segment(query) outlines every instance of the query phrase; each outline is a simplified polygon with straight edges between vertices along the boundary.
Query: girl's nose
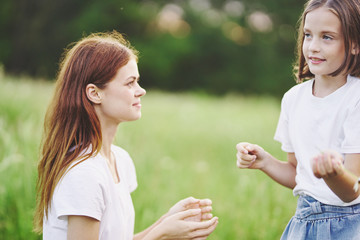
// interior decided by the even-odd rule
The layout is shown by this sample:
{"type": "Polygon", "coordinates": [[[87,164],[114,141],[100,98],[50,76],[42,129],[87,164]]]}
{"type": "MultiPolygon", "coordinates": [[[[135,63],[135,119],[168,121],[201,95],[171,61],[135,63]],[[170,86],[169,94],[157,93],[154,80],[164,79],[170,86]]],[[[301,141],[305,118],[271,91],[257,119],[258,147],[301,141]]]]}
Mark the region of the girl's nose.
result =
{"type": "Polygon", "coordinates": [[[310,43],[309,44],[309,50],[312,52],[318,52],[319,50],[319,41],[315,39],[312,39],[310,43]]]}

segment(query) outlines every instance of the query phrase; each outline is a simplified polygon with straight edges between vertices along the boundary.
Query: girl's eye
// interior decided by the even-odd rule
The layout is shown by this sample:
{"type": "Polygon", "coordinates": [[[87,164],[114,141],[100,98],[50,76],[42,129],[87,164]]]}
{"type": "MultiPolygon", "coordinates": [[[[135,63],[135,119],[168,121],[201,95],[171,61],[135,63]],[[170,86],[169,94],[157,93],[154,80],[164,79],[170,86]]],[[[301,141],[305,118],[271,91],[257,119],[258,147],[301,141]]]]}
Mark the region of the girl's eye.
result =
{"type": "Polygon", "coordinates": [[[332,40],[332,37],[328,36],[329,35],[324,35],[323,38],[325,40],[332,40]]]}
{"type": "Polygon", "coordinates": [[[305,38],[310,38],[312,36],[308,33],[304,33],[305,38]]]}

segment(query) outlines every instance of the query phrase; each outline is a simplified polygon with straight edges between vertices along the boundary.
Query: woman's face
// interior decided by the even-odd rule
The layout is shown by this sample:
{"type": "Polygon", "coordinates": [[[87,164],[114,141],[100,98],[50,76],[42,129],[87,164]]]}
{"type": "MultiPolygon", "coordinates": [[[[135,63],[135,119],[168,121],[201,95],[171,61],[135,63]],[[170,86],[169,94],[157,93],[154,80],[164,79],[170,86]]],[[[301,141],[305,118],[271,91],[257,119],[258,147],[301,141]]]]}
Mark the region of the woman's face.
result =
{"type": "Polygon", "coordinates": [[[138,82],[139,80],[139,75],[137,63],[133,58],[129,62],[118,70],[115,76],[107,85],[104,89],[100,90],[101,102],[98,106],[98,109],[97,113],[102,125],[114,124],[118,124],[122,122],[137,120],[141,117],[141,107],[140,98],[146,94],[145,89],[141,88],[138,82]]]}

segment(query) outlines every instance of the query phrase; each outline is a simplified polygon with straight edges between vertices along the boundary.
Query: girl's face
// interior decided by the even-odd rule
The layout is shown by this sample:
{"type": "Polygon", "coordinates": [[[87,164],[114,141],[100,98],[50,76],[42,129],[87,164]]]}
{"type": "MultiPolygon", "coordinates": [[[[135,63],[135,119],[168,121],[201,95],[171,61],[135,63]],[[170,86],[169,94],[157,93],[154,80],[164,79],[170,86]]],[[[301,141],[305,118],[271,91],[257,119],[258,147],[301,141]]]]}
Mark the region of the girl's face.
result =
{"type": "Polygon", "coordinates": [[[343,36],[340,21],[336,15],[326,7],[321,7],[307,13],[304,24],[304,40],[302,48],[304,56],[310,70],[315,76],[326,76],[337,70],[341,65],[345,58],[345,49],[343,36]]]}
{"type": "Polygon", "coordinates": [[[139,78],[139,74],[137,64],[135,60],[131,59],[126,65],[120,68],[115,76],[107,85],[103,90],[100,90],[101,100],[98,113],[101,123],[106,125],[111,124],[118,124],[122,122],[129,121],[138,120],[141,116],[141,107],[140,98],[146,94],[145,89],[141,88],[138,82],[139,78]]]}

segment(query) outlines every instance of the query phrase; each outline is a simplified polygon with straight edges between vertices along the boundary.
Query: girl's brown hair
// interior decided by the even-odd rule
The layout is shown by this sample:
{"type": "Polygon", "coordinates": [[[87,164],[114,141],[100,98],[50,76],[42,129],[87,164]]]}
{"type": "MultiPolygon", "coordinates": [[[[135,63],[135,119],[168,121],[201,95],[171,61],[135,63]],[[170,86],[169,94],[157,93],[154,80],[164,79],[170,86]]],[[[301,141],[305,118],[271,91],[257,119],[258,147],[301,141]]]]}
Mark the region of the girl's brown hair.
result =
{"type": "Polygon", "coordinates": [[[37,204],[34,219],[34,230],[41,234],[44,216],[47,217],[49,208],[51,207],[51,201],[54,190],[57,184],[72,164],[78,160],[77,164],[87,159],[100,150],[102,143],[102,136],[100,123],[93,106],[87,97],[85,92],[86,86],[90,83],[94,84],[101,89],[105,88],[108,82],[112,80],[119,68],[127,64],[129,60],[133,58],[137,60],[138,53],[123,37],[120,33],[114,31],[110,33],[100,33],[92,34],[82,39],[65,52],[62,59],[55,87],[55,92],[52,100],[45,115],[44,130],[40,160],[38,165],[37,198],[37,204]],[[80,154],[86,151],[86,154],[80,154]]]}
{"type": "Polygon", "coordinates": [[[359,49],[360,45],[360,4],[359,0],[311,0],[306,3],[304,11],[299,21],[300,22],[298,31],[297,50],[297,61],[294,67],[294,74],[295,74],[297,83],[300,83],[307,79],[313,78],[314,76],[310,71],[302,51],[302,47],[304,40],[304,31],[303,33],[304,24],[307,13],[321,7],[326,7],[338,16],[341,23],[342,33],[344,37],[345,51],[345,59],[341,66],[335,71],[328,75],[332,76],[336,76],[342,73],[349,74],[353,76],[360,77],[360,57],[359,53],[355,54],[351,54],[353,49],[359,49]]]}

